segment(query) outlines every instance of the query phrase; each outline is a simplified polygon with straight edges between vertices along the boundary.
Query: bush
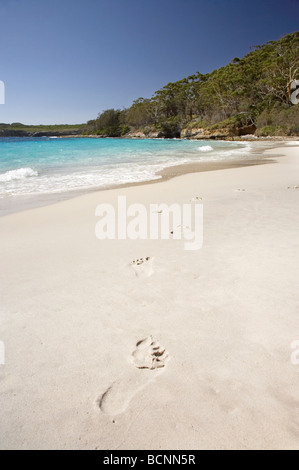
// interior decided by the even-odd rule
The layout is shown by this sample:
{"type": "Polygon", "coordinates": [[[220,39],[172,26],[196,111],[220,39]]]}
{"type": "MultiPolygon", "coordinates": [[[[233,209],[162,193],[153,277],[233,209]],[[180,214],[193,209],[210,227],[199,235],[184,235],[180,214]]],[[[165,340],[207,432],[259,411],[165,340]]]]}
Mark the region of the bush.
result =
{"type": "Polygon", "coordinates": [[[182,127],[180,117],[176,116],[160,122],[158,126],[159,131],[160,129],[164,137],[169,138],[179,138],[180,136],[181,131],[182,127]]]}
{"type": "Polygon", "coordinates": [[[279,126],[266,126],[262,128],[261,128],[256,131],[255,135],[260,136],[277,136],[284,135],[283,129],[279,126]]]}
{"type": "MultiPolygon", "coordinates": [[[[276,133],[275,135],[299,135],[299,105],[289,106],[284,105],[280,106],[276,105],[275,107],[265,109],[257,119],[257,126],[259,132],[265,128],[272,128],[276,133]]],[[[267,133],[269,130],[266,129],[267,133]]]]}
{"type": "Polygon", "coordinates": [[[126,125],[123,125],[121,128],[121,136],[123,136],[130,132],[130,127],[126,125]]]}

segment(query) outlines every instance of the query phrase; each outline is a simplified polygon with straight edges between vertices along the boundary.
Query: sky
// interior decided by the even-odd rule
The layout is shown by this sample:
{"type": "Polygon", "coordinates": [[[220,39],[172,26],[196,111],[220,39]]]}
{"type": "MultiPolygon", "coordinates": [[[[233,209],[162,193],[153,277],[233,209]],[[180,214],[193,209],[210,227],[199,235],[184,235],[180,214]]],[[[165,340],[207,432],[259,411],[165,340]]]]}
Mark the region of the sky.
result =
{"type": "Polygon", "coordinates": [[[0,79],[5,85],[5,104],[0,104],[0,123],[21,122],[27,124],[77,124],[96,118],[104,109],[129,107],[138,97],[150,98],[154,92],[168,83],[181,79],[196,72],[207,73],[227,64],[235,57],[244,57],[253,46],[277,39],[298,29],[299,0],[86,0],[0,0],[0,79]]]}

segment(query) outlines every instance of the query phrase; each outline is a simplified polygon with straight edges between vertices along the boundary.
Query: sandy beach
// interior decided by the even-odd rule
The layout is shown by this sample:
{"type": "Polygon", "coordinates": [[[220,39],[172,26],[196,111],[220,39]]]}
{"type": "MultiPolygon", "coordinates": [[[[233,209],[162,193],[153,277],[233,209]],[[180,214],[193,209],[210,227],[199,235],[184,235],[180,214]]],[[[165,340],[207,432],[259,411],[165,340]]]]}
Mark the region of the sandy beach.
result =
{"type": "Polygon", "coordinates": [[[8,215],[0,219],[1,244],[0,249],[1,322],[0,339],[5,347],[5,364],[0,365],[0,449],[299,449],[299,364],[291,362],[292,342],[298,340],[299,218],[299,142],[288,142],[264,153],[274,160],[267,164],[184,174],[160,182],[90,193],[54,204],[8,215]],[[199,203],[203,205],[203,247],[193,251],[184,250],[184,240],[130,240],[99,240],[95,234],[97,205],[110,203],[116,207],[119,195],[126,196],[127,204],[139,203],[148,208],[151,203],[178,204],[199,203]]]}

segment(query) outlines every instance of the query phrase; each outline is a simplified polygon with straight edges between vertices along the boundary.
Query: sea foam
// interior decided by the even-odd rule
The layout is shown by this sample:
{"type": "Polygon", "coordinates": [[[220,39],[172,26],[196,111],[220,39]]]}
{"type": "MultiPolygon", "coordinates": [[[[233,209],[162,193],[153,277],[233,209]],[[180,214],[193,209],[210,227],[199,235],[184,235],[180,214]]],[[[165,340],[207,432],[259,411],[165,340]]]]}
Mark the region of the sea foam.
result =
{"type": "MultiPolygon", "coordinates": [[[[61,139],[37,138],[0,138],[0,198],[16,195],[58,193],[76,190],[107,188],[117,185],[138,182],[161,179],[160,171],[167,167],[189,163],[238,159],[247,159],[250,154],[250,149],[256,144],[244,142],[208,141],[141,139],[108,139],[77,138],[61,139]]],[[[266,142],[262,144],[270,147],[270,142],[266,142]]]]}
{"type": "Polygon", "coordinates": [[[19,169],[7,171],[7,172],[0,174],[0,182],[7,182],[15,180],[21,180],[30,177],[38,176],[38,172],[30,168],[19,168],[19,169]]]}
{"type": "Polygon", "coordinates": [[[204,146],[198,147],[198,150],[204,152],[208,152],[213,150],[213,149],[210,145],[206,145],[204,146]]]}

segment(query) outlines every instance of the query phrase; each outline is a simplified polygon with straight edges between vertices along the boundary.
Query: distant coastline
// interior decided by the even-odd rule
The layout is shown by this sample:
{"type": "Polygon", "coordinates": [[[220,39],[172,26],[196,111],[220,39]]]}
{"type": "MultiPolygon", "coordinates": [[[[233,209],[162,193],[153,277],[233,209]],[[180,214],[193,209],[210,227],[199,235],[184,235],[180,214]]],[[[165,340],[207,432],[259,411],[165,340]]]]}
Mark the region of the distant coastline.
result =
{"type": "MultiPolygon", "coordinates": [[[[0,138],[9,138],[13,137],[26,138],[41,138],[45,137],[68,138],[84,138],[101,139],[105,138],[126,139],[177,139],[196,140],[200,141],[205,140],[243,141],[272,141],[276,142],[283,141],[294,141],[299,140],[299,136],[277,136],[273,135],[265,136],[258,136],[253,134],[235,135],[209,134],[207,133],[201,136],[195,135],[190,135],[179,137],[169,137],[154,135],[145,135],[142,131],[131,132],[125,135],[116,137],[103,135],[87,134],[83,134],[76,130],[71,131],[67,130],[59,131],[50,130],[44,131],[31,131],[20,129],[19,130],[13,129],[8,129],[2,130],[0,124],[0,138]]],[[[27,130],[29,126],[24,126],[27,130]]],[[[37,126],[31,126],[35,129],[37,126]]],[[[60,125],[54,127],[61,127],[60,125]]]]}

